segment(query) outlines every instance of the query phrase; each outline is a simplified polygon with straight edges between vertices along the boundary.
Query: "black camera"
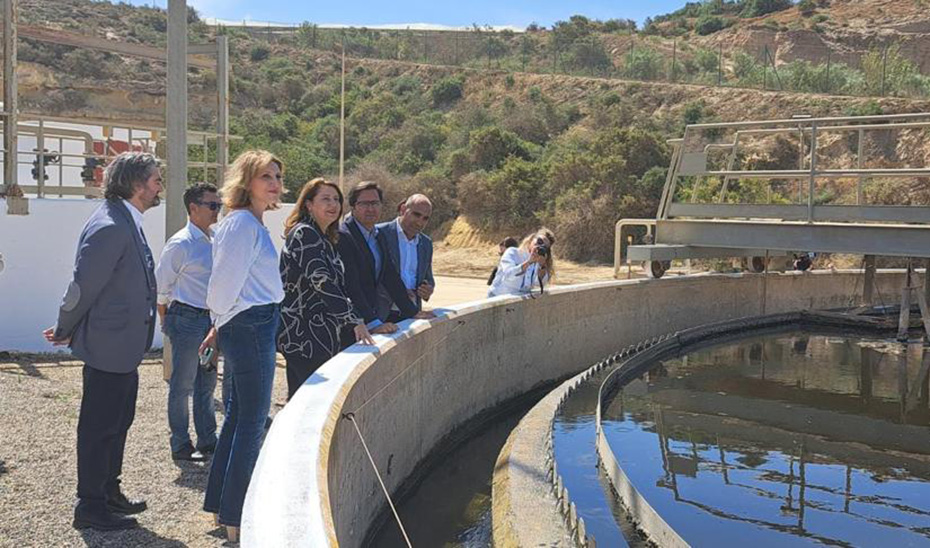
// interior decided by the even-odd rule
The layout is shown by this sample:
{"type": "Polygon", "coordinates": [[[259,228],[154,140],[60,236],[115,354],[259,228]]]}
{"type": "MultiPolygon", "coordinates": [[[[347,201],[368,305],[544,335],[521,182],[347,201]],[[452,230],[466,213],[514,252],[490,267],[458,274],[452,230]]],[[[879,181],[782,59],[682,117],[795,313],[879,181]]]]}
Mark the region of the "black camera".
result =
{"type": "Polygon", "coordinates": [[[548,257],[550,250],[549,246],[547,242],[544,238],[540,237],[534,242],[534,249],[537,255],[544,257],[548,257]]]}

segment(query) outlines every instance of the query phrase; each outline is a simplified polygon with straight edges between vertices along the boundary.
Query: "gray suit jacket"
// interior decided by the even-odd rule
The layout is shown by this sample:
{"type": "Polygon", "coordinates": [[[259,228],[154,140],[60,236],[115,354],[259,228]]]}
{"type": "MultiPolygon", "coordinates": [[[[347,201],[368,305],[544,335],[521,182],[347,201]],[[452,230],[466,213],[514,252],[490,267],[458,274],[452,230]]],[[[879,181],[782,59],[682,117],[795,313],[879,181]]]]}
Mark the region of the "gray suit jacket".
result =
{"type": "MultiPolygon", "coordinates": [[[[430,285],[435,286],[435,282],[432,270],[432,259],[433,249],[432,240],[421,232],[417,249],[417,265],[416,284],[418,288],[424,281],[430,285]]],[[[379,238],[383,238],[389,259],[400,274],[401,270],[400,251],[398,237],[398,219],[378,224],[379,238]]],[[[386,317],[393,302],[382,288],[379,292],[379,316],[386,317]]],[[[418,297],[416,303],[418,310],[422,309],[422,300],[418,297]]]]}
{"type": "Polygon", "coordinates": [[[116,373],[129,373],[136,369],[153,340],[156,297],[156,286],[151,253],[122,201],[106,200],[90,217],[84,227],[79,241],[72,280],[65,294],[60,308],[55,334],[57,338],[71,337],[70,346],[74,354],[89,366],[102,371],[116,373]]]}

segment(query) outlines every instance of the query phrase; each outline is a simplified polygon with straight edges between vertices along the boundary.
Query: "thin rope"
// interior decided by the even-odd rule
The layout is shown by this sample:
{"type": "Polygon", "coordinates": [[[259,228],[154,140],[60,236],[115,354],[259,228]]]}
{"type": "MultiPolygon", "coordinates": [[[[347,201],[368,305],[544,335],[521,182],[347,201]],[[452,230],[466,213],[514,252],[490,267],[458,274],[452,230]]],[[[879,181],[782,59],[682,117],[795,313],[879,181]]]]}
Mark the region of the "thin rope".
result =
{"type": "Polygon", "coordinates": [[[380,474],[363,436],[355,419],[354,414],[349,413],[343,416],[352,423],[359,438],[379,483],[399,527],[408,548],[412,548],[412,545],[407,534],[396,509],[393,503],[380,474]]]}
{"type": "Polygon", "coordinates": [[[417,359],[413,361],[406,367],[395,375],[392,379],[373,394],[361,404],[353,411],[347,414],[351,415],[360,411],[379,395],[424,358],[428,355],[438,346],[444,342],[465,323],[464,320],[459,320],[457,324],[451,331],[421,354],[417,359]]]}

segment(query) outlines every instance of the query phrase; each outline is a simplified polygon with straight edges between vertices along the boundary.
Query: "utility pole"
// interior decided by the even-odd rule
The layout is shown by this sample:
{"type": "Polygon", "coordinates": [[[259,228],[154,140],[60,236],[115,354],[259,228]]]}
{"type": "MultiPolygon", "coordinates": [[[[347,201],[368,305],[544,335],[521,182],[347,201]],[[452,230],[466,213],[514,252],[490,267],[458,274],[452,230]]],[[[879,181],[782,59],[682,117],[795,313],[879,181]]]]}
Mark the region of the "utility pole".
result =
{"type": "Polygon", "coordinates": [[[344,179],[345,141],[345,78],[346,72],[345,39],[343,34],[342,60],[341,73],[341,95],[340,118],[340,139],[339,162],[339,173],[338,186],[345,196],[344,179]]]}
{"type": "Polygon", "coordinates": [[[186,0],[168,0],[167,87],[166,113],[167,183],[165,190],[166,215],[165,236],[169,237],[185,226],[187,218],[183,202],[183,193],[187,185],[187,175],[188,153],[187,147],[188,113],[187,83],[188,15],[186,0]]]}
{"type": "Polygon", "coordinates": [[[3,105],[4,137],[3,141],[4,157],[4,190],[8,191],[17,185],[17,160],[18,142],[17,133],[18,115],[17,78],[15,73],[17,62],[17,0],[1,0],[2,4],[3,48],[3,105]]]}

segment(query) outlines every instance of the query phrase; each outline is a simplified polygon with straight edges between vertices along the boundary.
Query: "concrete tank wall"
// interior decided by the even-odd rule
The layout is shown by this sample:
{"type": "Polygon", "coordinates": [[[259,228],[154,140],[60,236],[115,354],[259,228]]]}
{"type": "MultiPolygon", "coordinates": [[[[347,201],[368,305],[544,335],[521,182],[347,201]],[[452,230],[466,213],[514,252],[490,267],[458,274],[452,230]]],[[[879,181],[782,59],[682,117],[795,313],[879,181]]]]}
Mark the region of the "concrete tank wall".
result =
{"type": "MultiPolygon", "coordinates": [[[[641,339],[708,322],[781,311],[846,307],[863,286],[859,272],[819,272],[760,275],[709,275],[662,279],[609,282],[554,289],[549,295],[533,298],[504,297],[455,307],[433,322],[414,321],[411,329],[392,338],[379,336],[378,354],[354,346],[321,367],[277,417],[264,445],[246,500],[243,535],[245,546],[359,546],[373,521],[387,504],[349,415],[355,419],[389,491],[395,492],[443,438],[478,414],[542,384],[574,374],[603,357],[641,339]]],[[[876,280],[886,303],[898,301],[903,277],[900,273],[883,272],[876,280]]]]}

